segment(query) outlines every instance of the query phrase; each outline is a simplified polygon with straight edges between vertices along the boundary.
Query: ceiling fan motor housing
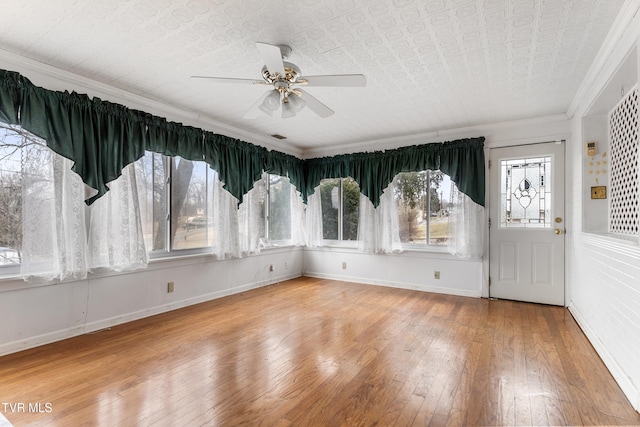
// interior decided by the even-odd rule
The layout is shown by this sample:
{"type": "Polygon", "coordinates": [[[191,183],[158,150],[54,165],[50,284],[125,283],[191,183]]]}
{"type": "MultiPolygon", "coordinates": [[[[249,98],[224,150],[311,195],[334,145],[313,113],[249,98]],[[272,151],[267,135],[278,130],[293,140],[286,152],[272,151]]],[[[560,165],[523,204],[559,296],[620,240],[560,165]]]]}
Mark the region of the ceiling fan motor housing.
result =
{"type": "Polygon", "coordinates": [[[268,71],[266,64],[262,69],[262,75],[265,80],[266,81],[273,84],[273,82],[286,80],[290,83],[295,83],[297,79],[301,74],[301,69],[294,64],[287,62],[283,62],[284,66],[285,74],[283,77],[278,74],[273,75],[268,71]]]}

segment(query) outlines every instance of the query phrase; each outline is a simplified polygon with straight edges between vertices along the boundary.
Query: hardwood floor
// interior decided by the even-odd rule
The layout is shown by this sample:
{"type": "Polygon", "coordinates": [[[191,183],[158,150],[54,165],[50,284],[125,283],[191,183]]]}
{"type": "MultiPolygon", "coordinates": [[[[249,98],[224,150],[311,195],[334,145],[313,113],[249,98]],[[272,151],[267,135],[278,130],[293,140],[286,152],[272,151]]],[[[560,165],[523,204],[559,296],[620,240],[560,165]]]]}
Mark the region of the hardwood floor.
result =
{"type": "Polygon", "coordinates": [[[506,301],[492,301],[308,278],[302,278],[220,299],[0,358],[0,410],[14,425],[111,426],[271,425],[275,426],[346,425],[414,426],[541,425],[640,425],[640,419],[566,309],[506,301]],[[25,403],[25,411],[13,411],[5,404],[25,403]]]}

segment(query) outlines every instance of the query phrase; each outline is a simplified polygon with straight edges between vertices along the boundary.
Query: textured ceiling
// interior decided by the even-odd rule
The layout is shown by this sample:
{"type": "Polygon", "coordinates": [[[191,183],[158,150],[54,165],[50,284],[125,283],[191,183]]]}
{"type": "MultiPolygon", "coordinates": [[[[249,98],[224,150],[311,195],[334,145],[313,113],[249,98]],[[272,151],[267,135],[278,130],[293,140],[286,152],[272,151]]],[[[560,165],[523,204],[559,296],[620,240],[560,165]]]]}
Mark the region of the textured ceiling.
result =
{"type": "Polygon", "coordinates": [[[565,113],[621,7],[624,0],[308,0],[290,1],[238,0],[4,0],[0,6],[0,48],[72,73],[149,98],[260,136],[277,133],[287,137],[286,143],[303,151],[332,146],[483,124],[565,113]],[[302,69],[302,75],[363,73],[367,78],[366,88],[311,88],[305,89],[336,112],[324,120],[306,109],[291,120],[264,115],[250,121],[241,117],[265,90],[263,86],[229,85],[190,79],[191,74],[258,79],[263,63],[254,42],[289,45],[293,50],[288,60],[302,69]]]}

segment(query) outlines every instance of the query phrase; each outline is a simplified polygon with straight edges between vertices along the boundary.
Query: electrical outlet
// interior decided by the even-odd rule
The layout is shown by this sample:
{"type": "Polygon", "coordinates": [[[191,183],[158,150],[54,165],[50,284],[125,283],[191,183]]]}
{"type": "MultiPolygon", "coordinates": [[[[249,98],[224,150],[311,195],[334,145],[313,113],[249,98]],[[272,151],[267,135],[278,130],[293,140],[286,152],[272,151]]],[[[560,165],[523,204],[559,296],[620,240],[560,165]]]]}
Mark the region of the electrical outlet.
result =
{"type": "Polygon", "coordinates": [[[439,281],[440,277],[440,271],[434,271],[434,279],[438,279],[439,281]]]}
{"type": "Polygon", "coordinates": [[[288,262],[285,262],[284,267],[286,269],[288,269],[288,262]]]}
{"type": "Polygon", "coordinates": [[[174,282],[168,282],[167,285],[167,292],[170,293],[174,292],[174,282]]]}
{"type": "Polygon", "coordinates": [[[274,267],[272,263],[269,267],[269,272],[273,272],[274,271],[274,267]]]}
{"type": "Polygon", "coordinates": [[[342,269],[347,269],[347,264],[346,262],[342,262],[342,269]]]}

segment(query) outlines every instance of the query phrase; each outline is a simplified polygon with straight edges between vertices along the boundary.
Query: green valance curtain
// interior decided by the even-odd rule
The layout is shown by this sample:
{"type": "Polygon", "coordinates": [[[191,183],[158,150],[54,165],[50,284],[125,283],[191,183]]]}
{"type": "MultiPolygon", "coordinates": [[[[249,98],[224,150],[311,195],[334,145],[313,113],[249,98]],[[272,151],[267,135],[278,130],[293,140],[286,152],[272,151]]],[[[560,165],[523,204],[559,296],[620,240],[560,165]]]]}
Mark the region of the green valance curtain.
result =
{"type": "Polygon", "coordinates": [[[201,161],[204,159],[203,138],[203,131],[197,128],[182,125],[182,124],[167,121],[163,118],[153,116],[149,116],[147,120],[148,138],[145,147],[146,150],[156,152],[168,156],[179,156],[187,160],[196,161],[201,161]]]}
{"type": "Polygon", "coordinates": [[[359,184],[361,193],[368,197],[377,208],[384,189],[390,184],[398,173],[419,171],[427,169],[439,169],[450,176],[460,190],[478,204],[484,207],[485,190],[484,137],[471,139],[464,139],[448,142],[409,146],[391,150],[352,154],[310,159],[305,161],[306,195],[311,195],[321,179],[351,177],[359,184]]]}
{"type": "Polygon", "coordinates": [[[146,136],[145,127],[136,114],[125,107],[75,93],[49,91],[29,84],[24,84],[20,112],[20,126],[43,139],[52,150],[74,162],[73,170],[80,176],[87,185],[97,190],[97,194],[88,200],[89,204],[108,191],[107,183],[117,178],[125,166],[144,155],[146,136]]]}
{"type": "Polygon", "coordinates": [[[276,151],[267,151],[264,163],[264,171],[269,173],[288,177],[290,181],[304,197],[305,192],[305,188],[304,184],[305,180],[304,173],[304,161],[291,155],[276,151]]]}
{"type": "Polygon", "coordinates": [[[21,100],[21,80],[22,78],[19,73],[4,70],[0,70],[0,120],[5,123],[13,125],[18,124],[18,116],[21,100]]]}
{"type": "Polygon", "coordinates": [[[260,178],[263,170],[263,160],[266,152],[265,148],[217,134],[206,132],[204,145],[205,153],[204,159],[214,170],[218,171],[220,180],[224,183],[224,188],[241,202],[243,195],[247,193],[260,178]]]}
{"type": "Polygon", "coordinates": [[[485,174],[484,137],[479,138],[454,141],[442,144],[440,158],[440,170],[450,176],[452,180],[457,186],[460,191],[468,196],[477,204],[483,206],[485,205],[485,174]]]}
{"type": "Polygon", "coordinates": [[[117,104],[75,93],[52,91],[35,86],[28,79],[15,72],[0,70],[0,120],[6,123],[17,125],[44,139],[51,149],[74,162],[73,169],[87,185],[96,190],[96,194],[86,201],[90,204],[108,191],[107,183],[117,178],[125,166],[142,157],[147,150],[191,160],[204,160],[218,172],[228,191],[239,200],[251,189],[264,171],[288,177],[301,193],[305,201],[322,179],[351,177],[357,181],[363,193],[377,206],[383,191],[398,173],[438,168],[450,176],[460,190],[477,203],[484,206],[485,189],[484,138],[464,139],[442,143],[416,145],[392,150],[350,154],[304,160],[246,142],[180,124],[117,104]]]}
{"type": "Polygon", "coordinates": [[[73,169],[87,185],[96,190],[96,194],[86,201],[89,205],[108,191],[107,183],[116,179],[124,167],[142,157],[147,150],[170,156],[179,156],[188,160],[204,160],[219,173],[226,189],[239,200],[261,176],[263,170],[289,177],[292,183],[303,192],[304,180],[302,161],[286,154],[273,151],[242,141],[180,124],[143,112],[76,93],[53,91],[36,86],[23,76],[15,72],[0,70],[0,120],[8,124],[19,125],[26,130],[44,139],[51,149],[74,162],[73,169]]]}

